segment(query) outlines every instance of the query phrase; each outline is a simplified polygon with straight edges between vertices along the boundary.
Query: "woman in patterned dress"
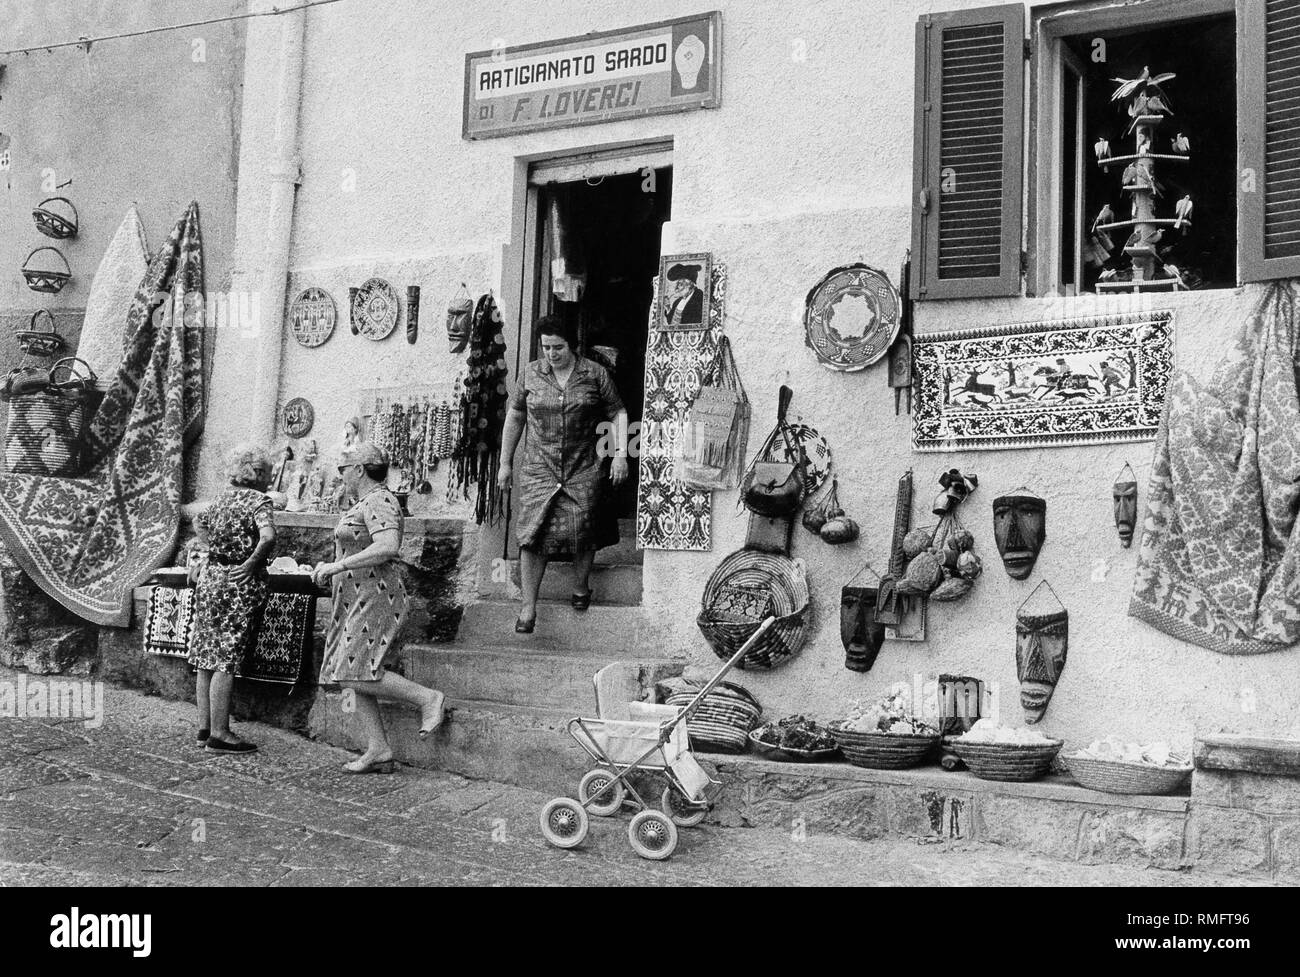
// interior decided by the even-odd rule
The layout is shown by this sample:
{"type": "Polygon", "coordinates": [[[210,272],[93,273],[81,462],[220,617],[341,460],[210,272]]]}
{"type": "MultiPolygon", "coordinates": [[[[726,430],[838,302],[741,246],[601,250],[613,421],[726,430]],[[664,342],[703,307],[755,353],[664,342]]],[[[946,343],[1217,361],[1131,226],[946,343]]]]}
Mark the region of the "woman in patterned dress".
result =
{"type": "Polygon", "coordinates": [[[593,360],[577,355],[574,332],[556,316],[545,316],[535,324],[543,357],[531,362],[517,383],[504,429],[498,480],[504,490],[511,486],[515,450],[526,425],[528,438],[518,481],[522,497],[516,509],[523,594],[521,612],[514,629],[520,633],[533,633],[536,619],[536,603],[547,564],[553,557],[566,556],[572,559],[573,591],[571,602],[575,610],[584,611],[590,606],[589,575],[597,548],[617,542],[616,524],[611,539],[604,533],[596,510],[603,498],[601,445],[612,446],[613,457],[608,478],[615,487],[627,480],[627,413],[608,371],[593,360]],[[614,439],[602,438],[598,428],[605,421],[613,421],[614,439]]]}
{"type": "Polygon", "coordinates": [[[318,586],[331,582],[333,611],[320,678],[322,684],[337,683],[355,694],[355,709],[367,733],[367,748],[360,758],[343,766],[347,773],[393,772],[393,751],[387,739],[377,701],[380,697],[421,707],[420,738],[424,739],[443,722],[443,693],[424,687],[384,668],[400,646],[409,605],[401,574],[399,555],[403,531],[400,504],[384,483],[388,474],[388,461],[380,448],[363,441],[342,453],[339,471],[347,495],[358,500],[343,514],[335,530],[336,561],[319,564],[312,576],[318,586]]]}
{"type": "Polygon", "coordinates": [[[229,731],[229,707],[234,673],[254,640],[254,628],[269,597],[266,565],[276,545],[271,499],[265,494],[273,467],[267,455],[256,447],[241,445],[232,452],[228,466],[230,486],[195,519],[196,528],[207,543],[207,553],[190,570],[190,582],[195,584],[193,633],[189,662],[197,669],[196,696],[199,728],[197,740],[208,752],[241,753],[254,751],[257,747],[229,731]]]}

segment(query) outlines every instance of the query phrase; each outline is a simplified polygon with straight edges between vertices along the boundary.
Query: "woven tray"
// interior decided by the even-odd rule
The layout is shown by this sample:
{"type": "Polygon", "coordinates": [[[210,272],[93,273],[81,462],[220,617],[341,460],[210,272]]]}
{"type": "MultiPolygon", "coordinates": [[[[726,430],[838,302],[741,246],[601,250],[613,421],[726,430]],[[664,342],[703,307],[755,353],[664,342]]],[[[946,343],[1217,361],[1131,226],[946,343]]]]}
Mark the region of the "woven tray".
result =
{"type": "Polygon", "coordinates": [[[719,588],[728,585],[764,590],[771,594],[771,612],[778,620],[736,666],[741,669],[772,669],[797,654],[806,640],[809,624],[810,601],[804,561],[743,548],[727,556],[714,571],[706,585],[697,624],[718,658],[729,660],[758,629],[760,621],[740,622],[720,619],[712,612],[719,588]]]}
{"type": "Polygon", "coordinates": [[[1052,761],[1063,745],[1063,741],[1055,740],[1043,745],[1028,745],[964,742],[958,737],[949,737],[945,745],[964,762],[975,776],[985,780],[1023,782],[1041,778],[1049,771],[1052,761]]]}
{"type": "Polygon", "coordinates": [[[1160,795],[1173,793],[1185,786],[1193,770],[1192,765],[1165,767],[1075,755],[1061,758],[1077,783],[1087,788],[1111,793],[1160,795]]]}
{"type": "Polygon", "coordinates": [[[874,733],[850,730],[833,723],[827,727],[848,762],[856,766],[875,769],[903,769],[921,765],[929,758],[942,738],[938,735],[874,733]]]}

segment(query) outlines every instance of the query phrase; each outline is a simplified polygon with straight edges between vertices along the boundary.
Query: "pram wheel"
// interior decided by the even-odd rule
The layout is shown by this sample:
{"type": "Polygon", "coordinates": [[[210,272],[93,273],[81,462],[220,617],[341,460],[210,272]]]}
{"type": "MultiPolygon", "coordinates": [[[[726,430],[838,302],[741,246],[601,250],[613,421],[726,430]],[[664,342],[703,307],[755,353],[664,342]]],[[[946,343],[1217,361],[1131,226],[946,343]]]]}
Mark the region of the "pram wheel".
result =
{"type": "Polygon", "coordinates": [[[662,797],[662,810],[669,815],[674,823],[680,827],[693,827],[701,823],[709,812],[709,805],[691,805],[674,787],[670,786],[664,789],[662,797]]]}
{"type": "Polygon", "coordinates": [[[586,810],[575,800],[565,797],[552,799],[542,808],[540,819],[541,828],[544,838],[553,846],[564,849],[574,848],[582,843],[588,833],[589,821],[586,810]]]}
{"type": "Polygon", "coordinates": [[[586,809],[589,814],[602,817],[613,815],[620,809],[626,792],[621,781],[609,790],[605,790],[608,784],[615,779],[615,774],[606,769],[598,767],[587,772],[580,781],[579,792],[580,798],[586,803],[586,809]],[[599,794],[599,799],[593,802],[589,800],[599,794]]]}
{"type": "Polygon", "coordinates": [[[664,860],[672,855],[678,843],[678,832],[670,817],[658,811],[651,809],[642,811],[634,816],[629,826],[628,832],[631,845],[638,855],[649,860],[664,860]]]}

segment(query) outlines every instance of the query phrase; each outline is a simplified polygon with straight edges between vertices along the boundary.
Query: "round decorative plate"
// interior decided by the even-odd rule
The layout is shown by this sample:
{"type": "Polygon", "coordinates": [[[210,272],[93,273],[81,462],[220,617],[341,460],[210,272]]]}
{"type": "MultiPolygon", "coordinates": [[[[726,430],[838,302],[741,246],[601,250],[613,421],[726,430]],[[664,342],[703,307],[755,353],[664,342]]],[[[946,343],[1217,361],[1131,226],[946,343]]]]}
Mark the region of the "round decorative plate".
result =
{"type": "Polygon", "coordinates": [[[396,327],[400,312],[399,298],[393,286],[384,279],[373,278],[366,281],[357,291],[352,309],[353,322],[359,334],[368,339],[376,341],[386,338],[396,327]]]}
{"type": "Polygon", "coordinates": [[[330,338],[336,322],[336,309],[334,301],[329,293],[319,287],[310,287],[301,292],[292,302],[290,310],[290,322],[293,335],[297,342],[304,347],[312,348],[320,346],[330,338]]]}
{"type": "Polygon", "coordinates": [[[286,403],[283,410],[282,425],[282,430],[285,436],[292,438],[302,438],[310,432],[314,424],[314,410],[312,406],[306,399],[299,397],[293,399],[286,403]]]}
{"type": "Polygon", "coordinates": [[[822,365],[835,371],[850,372],[861,370],[885,357],[900,329],[901,302],[899,294],[884,273],[860,263],[831,270],[807,295],[805,313],[805,342],[814,351],[822,365]]]}

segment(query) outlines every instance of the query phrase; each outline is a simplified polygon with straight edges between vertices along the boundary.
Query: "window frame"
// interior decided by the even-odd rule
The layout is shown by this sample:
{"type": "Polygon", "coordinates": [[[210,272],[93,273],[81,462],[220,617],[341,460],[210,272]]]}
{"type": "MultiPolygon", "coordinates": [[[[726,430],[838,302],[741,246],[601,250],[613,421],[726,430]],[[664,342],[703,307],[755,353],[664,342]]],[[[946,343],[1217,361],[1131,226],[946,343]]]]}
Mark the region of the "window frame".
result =
{"type": "MultiPolygon", "coordinates": [[[[1149,27],[1155,25],[1229,14],[1238,17],[1237,0],[1141,0],[1117,7],[1112,0],[1090,0],[1030,9],[1029,119],[1026,142],[1030,149],[1026,200],[1028,255],[1025,294],[1029,297],[1060,293],[1062,286],[1060,275],[1062,222],[1060,200],[1065,188],[1060,186],[1062,99],[1061,67],[1065,59],[1064,38],[1073,35],[1149,27]]],[[[1239,233],[1237,243],[1237,272],[1240,279],[1242,240],[1239,233]]],[[[1091,159],[1085,138],[1082,157],[1085,164],[1091,159]]],[[[1238,115],[1238,135],[1242,133],[1242,121],[1238,115]]]]}

